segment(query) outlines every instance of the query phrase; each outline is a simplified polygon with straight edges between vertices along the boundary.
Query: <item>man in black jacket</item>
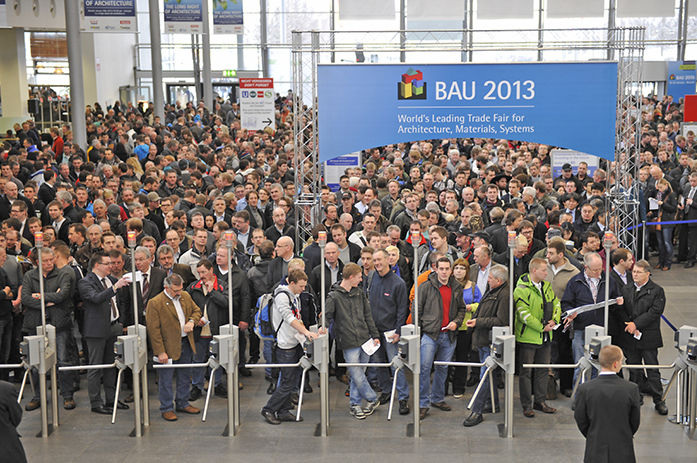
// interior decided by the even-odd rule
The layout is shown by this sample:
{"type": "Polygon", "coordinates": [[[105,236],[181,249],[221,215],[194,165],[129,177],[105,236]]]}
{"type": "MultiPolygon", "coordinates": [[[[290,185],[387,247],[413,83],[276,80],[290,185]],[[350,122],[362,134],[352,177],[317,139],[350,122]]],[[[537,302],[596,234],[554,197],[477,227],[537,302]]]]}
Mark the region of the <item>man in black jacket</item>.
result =
{"type": "MultiPolygon", "coordinates": [[[[114,361],[113,345],[118,335],[122,334],[123,329],[120,320],[119,304],[117,298],[117,290],[129,284],[130,280],[124,277],[118,280],[110,275],[110,257],[102,252],[98,252],[91,258],[89,263],[90,271],[85,278],[78,282],[78,288],[83,304],[84,317],[83,334],[87,342],[89,354],[89,364],[108,364],[114,361]]],[[[88,370],[88,389],[92,411],[101,414],[111,414],[110,407],[114,406],[116,374],[116,369],[88,370]],[[101,388],[102,381],[106,397],[106,407],[102,401],[101,388]]],[[[128,408],[125,404],[118,403],[119,408],[128,408]]]]}
{"type": "MultiPolygon", "coordinates": [[[[622,293],[625,303],[623,312],[626,316],[626,326],[625,331],[632,336],[627,343],[627,359],[630,364],[658,365],[658,348],[663,346],[660,328],[661,316],[664,310],[666,300],[664,290],[657,284],[650,280],[650,264],[643,259],[634,264],[632,271],[634,284],[625,286],[622,293]]],[[[668,409],[662,398],[663,390],[659,371],[655,369],[649,369],[645,378],[642,371],[632,369],[630,373],[630,379],[653,397],[656,411],[661,415],[667,415],[668,409]]]]}
{"type": "Polygon", "coordinates": [[[452,409],[444,400],[446,379],[448,370],[447,366],[436,366],[431,385],[431,370],[434,361],[450,361],[455,351],[457,330],[464,320],[465,308],[463,297],[463,288],[452,275],[452,264],[447,257],[440,257],[437,261],[436,269],[419,288],[418,300],[419,320],[422,335],[421,342],[420,419],[426,418],[431,405],[444,411],[448,411],[452,409]]]}
{"type": "Polygon", "coordinates": [[[620,378],[617,374],[622,367],[623,352],[619,347],[611,345],[602,348],[599,355],[599,362],[602,369],[597,378],[580,385],[576,394],[574,416],[579,429],[586,439],[584,462],[588,463],[601,461],[614,462],[635,462],[633,436],[638,430],[640,423],[640,394],[637,386],[620,378]]]}
{"type": "MultiPolygon", "coordinates": [[[[472,336],[472,347],[479,352],[479,360],[483,363],[490,354],[490,331],[493,326],[509,326],[509,310],[508,303],[509,299],[508,282],[508,272],[506,268],[500,265],[493,265],[489,271],[487,289],[480,302],[476,312],[472,319],[466,322],[467,328],[474,328],[472,336]]],[[[491,399],[490,394],[489,379],[486,379],[478,396],[472,408],[472,412],[463,424],[467,428],[483,422],[482,413],[492,409],[490,405],[484,406],[491,399]]],[[[499,410],[498,389],[494,388],[495,397],[492,399],[499,410]]],[[[481,367],[480,380],[486,369],[481,367]]]]}
{"type": "Polygon", "coordinates": [[[18,433],[16,429],[20,424],[22,416],[22,410],[17,401],[17,389],[11,384],[0,380],[0,447],[3,453],[3,460],[16,463],[26,463],[26,456],[18,433]]]}

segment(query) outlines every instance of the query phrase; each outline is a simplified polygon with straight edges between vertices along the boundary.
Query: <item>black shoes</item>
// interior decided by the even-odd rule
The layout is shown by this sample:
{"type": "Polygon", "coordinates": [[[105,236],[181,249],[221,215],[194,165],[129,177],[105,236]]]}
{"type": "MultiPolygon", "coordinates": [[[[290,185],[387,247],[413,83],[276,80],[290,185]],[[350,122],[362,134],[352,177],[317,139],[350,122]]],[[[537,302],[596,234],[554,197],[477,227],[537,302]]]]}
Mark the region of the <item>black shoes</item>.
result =
{"type": "Polygon", "coordinates": [[[304,393],[312,393],[313,391],[313,389],[309,382],[309,381],[305,383],[304,388],[304,393]]]}
{"type": "Polygon", "coordinates": [[[226,388],[223,384],[219,384],[221,385],[215,386],[214,393],[214,394],[219,397],[226,398],[228,394],[226,388]]]}
{"type": "Polygon", "coordinates": [[[668,414],[668,409],[665,403],[665,401],[661,401],[655,404],[655,409],[659,415],[663,415],[664,416],[668,414]]]}
{"type": "Polygon", "coordinates": [[[685,264],[684,268],[691,268],[695,266],[695,261],[691,261],[686,264],[685,264]]]}
{"type": "Polygon", "coordinates": [[[266,391],[267,394],[270,395],[274,393],[276,389],[276,383],[275,381],[271,381],[266,391]]]}
{"type": "Polygon", "coordinates": [[[261,409],[261,415],[263,416],[267,423],[274,425],[279,425],[281,422],[273,411],[265,409],[261,409]]]}
{"type": "Polygon", "coordinates": [[[113,410],[111,408],[107,408],[104,406],[98,406],[100,407],[95,407],[91,408],[91,412],[104,415],[111,415],[113,410]]]}
{"type": "Polygon", "coordinates": [[[543,402],[541,403],[534,403],[533,408],[534,410],[538,410],[543,412],[544,413],[548,414],[552,414],[556,413],[556,409],[547,405],[547,404],[543,402]]]}
{"type": "Polygon", "coordinates": [[[202,390],[197,387],[193,386],[190,393],[189,401],[195,401],[202,397],[202,390]]]}
{"type": "Polygon", "coordinates": [[[404,399],[406,400],[399,400],[399,414],[401,415],[405,415],[409,414],[410,411],[408,403],[408,400],[404,399]]]}
{"type": "Polygon", "coordinates": [[[291,393],[290,398],[293,405],[298,405],[299,399],[299,394],[294,392],[295,393],[291,393]]]}
{"type": "Polygon", "coordinates": [[[466,383],[466,387],[472,387],[476,385],[479,381],[479,377],[478,376],[470,375],[466,383]]]}
{"type": "Polygon", "coordinates": [[[240,366],[239,368],[239,372],[242,376],[247,377],[253,376],[251,370],[243,366],[240,366]]]}
{"type": "Polygon", "coordinates": [[[463,425],[465,427],[471,427],[475,426],[479,424],[483,421],[483,417],[481,413],[472,412],[469,417],[464,420],[463,425]]]}
{"type": "MultiPolygon", "coordinates": [[[[118,401],[117,404],[117,409],[121,410],[125,410],[129,409],[129,406],[121,401],[118,401]]],[[[108,408],[113,409],[113,403],[108,403],[110,404],[105,404],[105,407],[108,408]]]]}
{"type": "Polygon", "coordinates": [[[391,395],[387,393],[381,393],[378,399],[381,405],[385,405],[385,404],[389,403],[391,395]]]}
{"type": "Polygon", "coordinates": [[[282,422],[294,422],[299,421],[297,422],[303,421],[302,415],[297,421],[296,419],[296,415],[290,411],[283,411],[285,412],[281,412],[276,415],[278,420],[282,422]]]}

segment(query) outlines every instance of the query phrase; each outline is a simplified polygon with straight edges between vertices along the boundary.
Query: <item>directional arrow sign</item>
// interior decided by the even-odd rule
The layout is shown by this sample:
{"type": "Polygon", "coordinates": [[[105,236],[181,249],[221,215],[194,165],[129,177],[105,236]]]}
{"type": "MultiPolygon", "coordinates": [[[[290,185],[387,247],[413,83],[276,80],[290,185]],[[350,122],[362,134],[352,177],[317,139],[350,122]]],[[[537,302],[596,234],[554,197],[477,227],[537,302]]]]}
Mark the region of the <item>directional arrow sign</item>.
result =
{"type": "Polygon", "coordinates": [[[275,96],[272,78],[240,78],[240,100],[241,122],[242,128],[255,131],[264,129],[270,127],[275,130],[275,96]]]}

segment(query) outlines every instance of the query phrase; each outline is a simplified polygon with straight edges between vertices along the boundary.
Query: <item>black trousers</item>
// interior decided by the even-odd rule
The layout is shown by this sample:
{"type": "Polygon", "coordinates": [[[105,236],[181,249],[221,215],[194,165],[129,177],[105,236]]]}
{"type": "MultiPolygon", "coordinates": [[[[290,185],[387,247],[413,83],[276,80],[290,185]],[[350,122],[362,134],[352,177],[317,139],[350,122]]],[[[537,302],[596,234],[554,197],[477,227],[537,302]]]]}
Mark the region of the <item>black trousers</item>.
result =
{"type": "Polygon", "coordinates": [[[697,259],[697,227],[688,227],[688,235],[687,233],[688,239],[687,238],[688,246],[688,253],[686,259],[690,262],[695,262],[697,259]]]}
{"type": "Polygon", "coordinates": [[[522,364],[546,364],[550,362],[550,341],[538,346],[530,344],[520,343],[520,351],[519,362],[520,366],[519,387],[521,404],[524,410],[532,409],[532,396],[534,393],[536,403],[540,404],[545,402],[547,387],[548,370],[545,368],[523,368],[522,364]]]}
{"type": "MultiPolygon", "coordinates": [[[[653,398],[654,403],[661,402],[663,391],[660,373],[658,369],[647,369],[644,376],[644,370],[636,369],[630,369],[630,380],[638,385],[641,391],[647,391],[653,398]]],[[[626,355],[628,364],[635,364],[654,365],[658,365],[658,349],[641,349],[635,347],[627,349],[626,355]]]]}
{"type": "MultiPolygon", "coordinates": [[[[472,350],[472,329],[458,331],[456,348],[454,357],[456,362],[468,362],[479,363],[479,359],[477,353],[472,350]]],[[[457,366],[453,367],[452,387],[453,393],[460,393],[464,392],[467,378],[467,371],[470,370],[470,375],[478,376],[480,367],[467,367],[457,366]]]]}
{"type": "MultiPolygon", "coordinates": [[[[280,384],[273,393],[264,407],[265,410],[269,410],[277,413],[293,409],[293,404],[291,399],[291,395],[296,389],[303,370],[299,367],[293,367],[291,368],[281,368],[282,373],[281,376],[280,384]]],[[[284,364],[297,363],[303,355],[303,348],[299,343],[296,347],[289,349],[276,348],[275,357],[275,363],[284,364]]]]}
{"type": "MultiPolygon", "coordinates": [[[[570,336],[571,330],[563,333],[561,329],[555,331],[551,347],[551,363],[560,364],[571,364],[575,363],[573,358],[572,343],[570,336]]],[[[573,388],[573,377],[574,369],[565,368],[556,370],[556,375],[560,381],[559,385],[560,391],[573,388]]]]}

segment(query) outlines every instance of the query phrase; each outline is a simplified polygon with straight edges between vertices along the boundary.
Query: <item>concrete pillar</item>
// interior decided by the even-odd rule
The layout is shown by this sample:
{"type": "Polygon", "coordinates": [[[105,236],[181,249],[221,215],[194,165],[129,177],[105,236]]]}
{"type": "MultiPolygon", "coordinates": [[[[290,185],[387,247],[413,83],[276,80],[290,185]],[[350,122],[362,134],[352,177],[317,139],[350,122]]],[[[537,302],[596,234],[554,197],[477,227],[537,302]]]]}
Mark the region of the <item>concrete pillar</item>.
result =
{"type": "Polygon", "coordinates": [[[215,112],[213,93],[211,66],[210,37],[210,28],[209,5],[209,1],[204,1],[202,4],[203,21],[202,42],[202,66],[203,96],[204,102],[211,114],[215,112]]]}
{"type": "MultiPolygon", "coordinates": [[[[80,28],[79,3],[71,0],[65,0],[66,29],[70,75],[71,119],[71,123],[73,134],[73,141],[79,145],[82,149],[87,149],[86,142],[86,129],[84,88],[81,35],[80,28]]],[[[94,94],[96,98],[96,80],[94,80],[95,84],[94,94]]],[[[92,56],[94,56],[94,50],[92,50],[92,56]]]]}
{"type": "Polygon", "coordinates": [[[159,12],[159,0],[149,0],[149,12],[151,44],[152,73],[153,87],[153,93],[154,115],[159,117],[162,123],[164,123],[164,103],[163,80],[162,66],[161,43],[160,23],[159,12]]]}
{"type": "MultiPolygon", "coordinates": [[[[99,102],[106,109],[105,102],[98,99],[97,80],[97,71],[98,63],[95,52],[95,46],[94,33],[81,32],[82,59],[83,77],[84,100],[86,105],[94,105],[95,102],[99,102]]],[[[113,38],[115,36],[110,34],[113,38]]]]}
{"type": "Polygon", "coordinates": [[[0,128],[3,132],[12,128],[13,123],[28,119],[27,101],[28,97],[28,92],[24,30],[19,28],[17,29],[0,29],[0,41],[3,45],[0,48],[0,87],[0,96],[2,100],[2,116],[0,120],[0,128]]]}

